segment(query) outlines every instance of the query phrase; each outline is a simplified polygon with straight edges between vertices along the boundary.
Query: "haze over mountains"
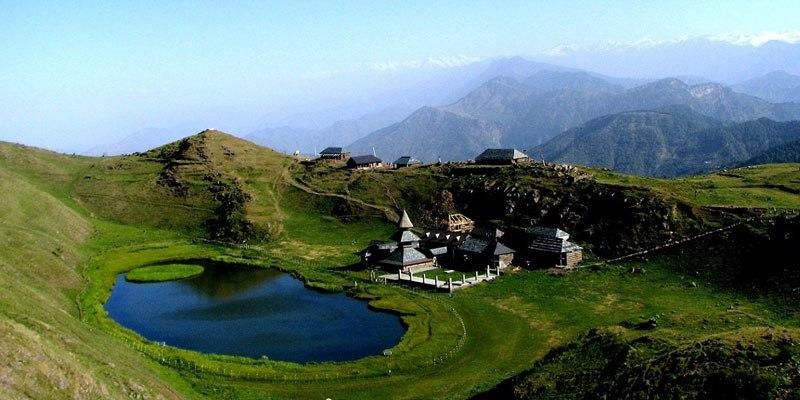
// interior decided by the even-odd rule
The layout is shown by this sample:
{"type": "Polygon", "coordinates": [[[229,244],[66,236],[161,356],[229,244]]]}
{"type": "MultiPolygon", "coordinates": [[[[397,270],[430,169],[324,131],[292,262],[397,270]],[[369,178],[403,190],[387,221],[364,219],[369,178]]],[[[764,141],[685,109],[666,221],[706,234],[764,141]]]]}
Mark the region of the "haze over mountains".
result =
{"type": "Polygon", "coordinates": [[[613,43],[592,47],[559,46],[539,56],[537,60],[589,70],[610,75],[650,79],[660,77],[689,75],[727,84],[734,84],[779,70],[785,71],[791,74],[800,74],[800,46],[795,37],[787,40],[774,40],[778,37],[758,36],[741,36],[723,35],[658,41],[646,39],[631,43],[613,43]]]}
{"type": "MultiPolygon", "coordinates": [[[[345,146],[355,154],[370,154],[374,151],[388,163],[407,154],[426,162],[472,159],[487,147],[512,147],[528,151],[535,158],[611,168],[634,174],[664,176],[687,175],[740,164],[771,160],[795,161],[799,124],[782,122],[800,120],[800,80],[799,44],[769,42],[760,46],[743,46],[704,38],[666,43],[649,43],[632,46],[610,46],[600,49],[563,49],[536,56],[537,62],[521,56],[469,62],[442,69],[421,69],[405,75],[400,70],[397,83],[387,82],[385,90],[367,100],[344,103],[324,110],[312,105],[308,111],[283,119],[284,125],[256,130],[243,137],[286,153],[312,154],[327,146],[345,146]],[[614,78],[594,71],[624,74],[614,78]],[[588,70],[561,65],[595,68],[588,70]],[[687,62],[702,53],[706,56],[687,62]]],[[[146,129],[131,135],[116,144],[96,147],[90,153],[117,154],[143,150],[184,135],[161,129],[146,129]]]]}
{"type": "Polygon", "coordinates": [[[800,76],[790,74],[782,70],[780,71],[774,71],[762,76],[754,78],[733,86],[734,89],[740,92],[759,97],[772,102],[800,102],[800,76]]]}
{"type": "Polygon", "coordinates": [[[504,77],[492,79],[455,103],[435,108],[422,108],[403,121],[373,133],[349,146],[354,153],[369,152],[374,147],[379,155],[389,160],[408,153],[424,161],[443,160],[469,160],[486,147],[512,147],[527,149],[544,143],[559,133],[601,116],[636,110],[654,110],[673,105],[682,105],[695,112],[721,121],[740,122],[761,118],[767,118],[778,121],[800,119],[800,105],[792,103],[772,103],[759,98],[735,92],[728,87],[715,83],[689,85],[675,78],[667,78],[628,89],[586,72],[570,72],[538,71],[522,81],[504,77]]]}
{"type": "MultiPolygon", "coordinates": [[[[507,77],[521,84],[538,71],[585,73],[591,77],[602,79],[606,84],[627,89],[668,77],[675,77],[689,85],[711,82],[720,82],[738,92],[752,95],[774,103],[797,100],[796,84],[789,87],[780,79],[800,75],[800,44],[783,41],[762,42],[760,38],[704,38],[700,37],[673,41],[643,41],[627,44],[602,44],[598,46],[579,48],[564,46],[528,56],[477,60],[466,56],[453,60],[433,60],[409,63],[391,63],[373,66],[368,90],[356,84],[348,90],[339,85],[338,93],[320,97],[327,84],[320,80],[319,89],[308,93],[308,98],[292,113],[280,117],[273,112],[258,129],[244,130],[228,128],[261,144],[289,152],[297,150],[307,153],[328,145],[344,146],[371,133],[400,122],[422,107],[440,107],[454,104],[492,79],[507,77]]],[[[95,149],[95,153],[106,148],[110,154],[133,151],[130,146],[101,143],[95,149]]],[[[330,76],[331,81],[346,79],[358,82],[360,72],[351,71],[344,77],[333,71],[330,76]]],[[[529,123],[533,125],[558,126],[558,118],[547,115],[551,122],[529,123]]],[[[157,137],[147,142],[169,142],[159,134],[149,135],[157,137]]],[[[207,127],[198,126],[181,133],[188,133],[207,127]]],[[[572,128],[575,124],[562,124],[563,129],[572,128]]],[[[153,123],[157,131],[168,131],[153,123]]],[[[173,124],[169,126],[194,126],[190,124],[173,124]]],[[[577,118],[582,123],[588,118],[577,118]]],[[[592,113],[589,118],[599,115],[592,113]]]]}

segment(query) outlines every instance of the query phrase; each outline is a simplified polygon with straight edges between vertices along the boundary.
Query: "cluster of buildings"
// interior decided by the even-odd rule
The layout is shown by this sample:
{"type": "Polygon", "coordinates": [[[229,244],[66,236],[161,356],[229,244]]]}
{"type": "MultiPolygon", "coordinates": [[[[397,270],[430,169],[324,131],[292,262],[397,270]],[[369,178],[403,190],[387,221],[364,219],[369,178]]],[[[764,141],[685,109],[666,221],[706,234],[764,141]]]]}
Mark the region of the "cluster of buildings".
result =
{"type": "MultiPolygon", "coordinates": [[[[403,156],[397,159],[394,163],[386,164],[379,158],[374,155],[365,155],[351,156],[351,153],[340,147],[328,147],[319,153],[318,162],[335,161],[346,161],[347,168],[356,169],[395,168],[401,168],[421,165],[421,162],[411,156],[403,156]]],[[[475,158],[475,164],[494,165],[507,165],[523,163],[530,160],[527,155],[520,151],[515,149],[487,149],[475,158]]]]}
{"type": "Polygon", "coordinates": [[[366,169],[387,168],[391,167],[398,168],[408,167],[421,164],[421,162],[410,156],[403,156],[399,158],[392,164],[386,164],[379,158],[374,155],[367,155],[351,156],[351,153],[340,147],[328,147],[319,153],[318,162],[333,161],[346,161],[347,168],[354,169],[366,169]]]}
{"type": "MultiPolygon", "coordinates": [[[[405,209],[397,223],[397,232],[391,237],[391,241],[372,245],[362,252],[362,262],[368,266],[377,266],[389,271],[416,272],[438,266],[465,271],[483,270],[487,266],[501,270],[511,265],[514,261],[517,251],[503,244],[504,231],[491,227],[476,227],[472,221],[460,214],[451,215],[448,219],[445,229],[413,232],[414,226],[405,209]]],[[[524,232],[530,239],[529,244],[523,255],[528,261],[527,265],[543,268],[572,268],[582,260],[582,248],[568,240],[570,235],[560,229],[541,227],[531,227],[524,232]]]]}
{"type": "MultiPolygon", "coordinates": [[[[504,232],[492,227],[478,226],[470,219],[460,214],[451,214],[439,230],[416,230],[405,209],[397,224],[397,230],[390,241],[371,245],[362,252],[362,261],[369,266],[378,266],[390,271],[414,272],[440,266],[458,270],[482,270],[488,266],[500,270],[513,264],[515,257],[525,259],[525,265],[543,268],[572,268],[582,260],[582,248],[569,241],[569,234],[559,229],[539,226],[526,228],[514,234],[524,236],[508,241],[517,244],[528,243],[520,253],[504,244],[504,232]]],[[[374,155],[363,155],[353,156],[342,147],[328,147],[319,153],[317,162],[334,161],[338,162],[345,161],[347,167],[353,169],[402,168],[422,164],[411,156],[403,156],[391,164],[386,164],[374,155]]],[[[475,158],[475,164],[488,165],[512,165],[529,162],[530,158],[524,153],[515,149],[487,149],[475,158]]]]}

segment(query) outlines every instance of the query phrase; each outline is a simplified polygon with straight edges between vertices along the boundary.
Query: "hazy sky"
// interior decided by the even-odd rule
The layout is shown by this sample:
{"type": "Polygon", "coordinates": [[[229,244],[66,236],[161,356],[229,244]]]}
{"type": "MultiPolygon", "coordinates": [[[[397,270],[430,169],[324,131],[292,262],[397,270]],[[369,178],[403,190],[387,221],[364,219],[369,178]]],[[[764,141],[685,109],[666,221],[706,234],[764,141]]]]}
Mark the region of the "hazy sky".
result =
{"type": "Polygon", "coordinates": [[[742,1],[708,2],[701,1],[593,2],[548,1],[544,2],[383,1],[187,2],[48,2],[0,1],[0,140],[16,141],[68,151],[88,148],[92,142],[122,136],[142,128],[174,128],[201,124],[245,132],[311,103],[324,102],[347,88],[358,90],[367,83],[347,81],[360,73],[371,76],[424,65],[439,67],[500,55],[535,54],[562,44],[591,45],[608,41],[630,42],[645,38],[661,40],[700,35],[800,31],[800,8],[795,1],[742,1]]]}

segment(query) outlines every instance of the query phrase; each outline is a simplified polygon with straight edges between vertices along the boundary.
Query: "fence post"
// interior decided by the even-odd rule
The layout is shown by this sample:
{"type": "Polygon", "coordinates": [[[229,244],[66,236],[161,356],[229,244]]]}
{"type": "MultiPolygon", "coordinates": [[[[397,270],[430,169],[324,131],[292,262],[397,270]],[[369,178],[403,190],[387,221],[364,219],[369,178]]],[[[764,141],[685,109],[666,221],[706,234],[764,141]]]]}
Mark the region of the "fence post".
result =
{"type": "Polygon", "coordinates": [[[450,277],[448,277],[448,289],[451,294],[453,290],[452,283],[452,278],[450,277]]]}

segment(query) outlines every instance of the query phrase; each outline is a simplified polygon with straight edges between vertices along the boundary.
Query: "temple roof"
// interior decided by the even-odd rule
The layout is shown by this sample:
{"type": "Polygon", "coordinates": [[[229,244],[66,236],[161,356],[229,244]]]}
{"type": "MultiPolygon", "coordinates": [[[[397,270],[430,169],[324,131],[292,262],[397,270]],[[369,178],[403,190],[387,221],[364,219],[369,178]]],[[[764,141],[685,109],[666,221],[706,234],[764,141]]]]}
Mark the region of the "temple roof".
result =
{"type": "Polygon", "coordinates": [[[400,243],[418,242],[421,240],[416,234],[409,230],[398,230],[392,237],[392,239],[400,243]]]}
{"type": "Polygon", "coordinates": [[[581,247],[561,237],[551,237],[541,236],[534,239],[529,246],[530,249],[538,251],[553,253],[566,253],[583,249],[581,247]]]}
{"type": "Polygon", "coordinates": [[[526,229],[527,232],[534,235],[538,237],[552,237],[564,239],[569,239],[570,235],[566,232],[560,229],[555,228],[551,227],[538,226],[534,226],[526,229]]]}
{"type": "Polygon", "coordinates": [[[500,243],[495,240],[492,240],[474,236],[470,236],[465,240],[459,244],[458,249],[465,252],[482,254],[487,255],[494,255],[494,256],[514,253],[515,251],[500,243]]]}
{"type": "Polygon", "coordinates": [[[406,266],[418,264],[431,261],[431,259],[415,248],[406,246],[401,246],[395,250],[385,259],[380,261],[381,264],[400,266],[406,266]]]}
{"type": "Polygon", "coordinates": [[[398,228],[403,229],[410,229],[414,227],[406,211],[407,210],[403,210],[402,215],[399,221],[398,222],[398,228]]]}

